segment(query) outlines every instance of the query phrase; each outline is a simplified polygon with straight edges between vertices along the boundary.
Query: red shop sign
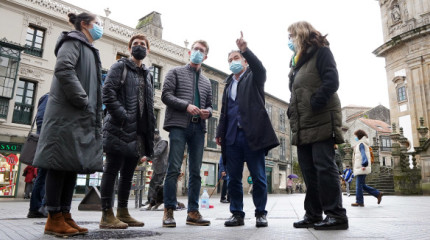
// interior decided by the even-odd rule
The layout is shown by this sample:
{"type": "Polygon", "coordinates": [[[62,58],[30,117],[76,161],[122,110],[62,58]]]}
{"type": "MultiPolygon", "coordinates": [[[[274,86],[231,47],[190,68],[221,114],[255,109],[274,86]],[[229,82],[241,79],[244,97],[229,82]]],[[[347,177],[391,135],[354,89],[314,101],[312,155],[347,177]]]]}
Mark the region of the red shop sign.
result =
{"type": "Polygon", "coordinates": [[[8,164],[12,166],[17,164],[18,162],[18,158],[15,154],[11,154],[6,157],[8,164]]]}

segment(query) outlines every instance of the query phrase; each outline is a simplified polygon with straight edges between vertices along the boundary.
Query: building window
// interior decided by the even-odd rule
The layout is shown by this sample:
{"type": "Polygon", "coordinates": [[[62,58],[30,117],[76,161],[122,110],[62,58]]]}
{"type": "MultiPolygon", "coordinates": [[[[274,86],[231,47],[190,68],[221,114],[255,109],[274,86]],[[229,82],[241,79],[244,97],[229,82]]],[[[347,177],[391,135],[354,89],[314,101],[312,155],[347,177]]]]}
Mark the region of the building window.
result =
{"type": "Polygon", "coordinates": [[[213,80],[209,80],[211,81],[212,93],[212,102],[213,110],[218,110],[218,85],[219,85],[217,81],[213,80]]]}
{"type": "Polygon", "coordinates": [[[391,151],[391,138],[388,136],[380,136],[381,150],[382,151],[391,151]]]}
{"type": "Polygon", "coordinates": [[[154,88],[160,90],[161,88],[161,83],[160,76],[161,68],[158,66],[153,65],[152,67],[152,71],[154,82],[154,88]]]}
{"type": "Polygon", "coordinates": [[[286,111],[282,109],[280,109],[279,122],[279,129],[280,131],[285,132],[286,128],[286,111]]]}
{"type": "Polygon", "coordinates": [[[219,119],[212,117],[208,119],[208,124],[207,141],[207,147],[210,148],[217,148],[216,141],[215,136],[216,138],[217,120],[219,119]]]}
{"type": "Polygon", "coordinates": [[[157,109],[154,108],[155,125],[156,128],[159,129],[159,115],[160,111],[161,110],[157,109]]]}
{"type": "Polygon", "coordinates": [[[286,159],[286,142],[284,137],[280,137],[280,159],[281,161],[285,161],[286,159]]]}
{"type": "Polygon", "coordinates": [[[116,60],[118,60],[122,58],[128,58],[129,56],[125,54],[119,53],[117,53],[116,58],[116,60]]]}
{"type": "Polygon", "coordinates": [[[406,91],[406,87],[404,86],[400,87],[397,90],[398,102],[401,102],[407,100],[406,91]]]}
{"type": "Polygon", "coordinates": [[[33,105],[34,101],[34,97],[35,83],[27,81],[20,80],[18,83],[17,90],[15,98],[15,104],[12,123],[29,124],[30,126],[32,118],[34,106],[33,105]]]}
{"type": "Polygon", "coordinates": [[[270,121],[272,121],[272,105],[266,103],[265,107],[269,117],[270,121]]]}
{"type": "Polygon", "coordinates": [[[27,29],[26,41],[25,48],[24,52],[31,55],[39,57],[42,57],[43,49],[43,41],[45,33],[45,30],[30,25],[27,29]]]}
{"type": "Polygon", "coordinates": [[[20,50],[12,48],[2,44],[0,41],[0,97],[8,98],[11,99],[13,95],[13,91],[15,82],[17,77],[17,70],[20,57],[20,50]]]}

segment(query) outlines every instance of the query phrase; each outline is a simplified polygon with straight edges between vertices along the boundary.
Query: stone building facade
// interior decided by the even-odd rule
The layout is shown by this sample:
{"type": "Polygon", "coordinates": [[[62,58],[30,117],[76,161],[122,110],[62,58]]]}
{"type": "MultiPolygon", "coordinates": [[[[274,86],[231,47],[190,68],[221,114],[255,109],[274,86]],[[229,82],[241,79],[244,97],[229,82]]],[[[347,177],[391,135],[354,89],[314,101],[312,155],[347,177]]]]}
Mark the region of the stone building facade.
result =
{"type": "MultiPolygon", "coordinates": [[[[430,122],[430,93],[429,89],[430,81],[430,2],[425,0],[379,0],[383,30],[383,39],[384,43],[373,52],[376,56],[385,58],[391,118],[391,122],[403,128],[403,133],[413,147],[418,147],[420,136],[417,128],[420,127],[420,117],[422,117],[427,127],[430,122]]],[[[423,186],[426,185],[430,190],[430,159],[426,158],[417,159],[418,167],[421,168],[423,186]]]]}
{"type": "MultiPolygon", "coordinates": [[[[36,112],[38,99],[49,91],[56,59],[54,55],[55,44],[61,32],[73,30],[66,15],[70,12],[79,13],[86,10],[59,0],[6,0],[0,2],[0,152],[4,157],[0,156],[0,197],[22,197],[23,187],[23,179],[18,179],[24,167],[19,163],[12,166],[6,162],[7,156],[14,153],[18,157],[36,112]]],[[[129,56],[127,44],[131,36],[137,33],[143,33],[148,37],[151,47],[151,51],[145,59],[143,64],[152,68],[155,89],[154,106],[157,119],[157,127],[160,128],[162,137],[168,140],[168,133],[162,129],[166,107],[161,101],[161,90],[165,75],[173,67],[187,64],[189,60],[188,55],[188,42],[182,47],[163,39],[162,34],[163,29],[160,14],[154,11],[138,20],[137,29],[109,19],[109,9],[105,9],[106,16],[99,16],[104,28],[104,36],[93,44],[100,50],[102,66],[106,72],[117,59],[129,56]]],[[[202,171],[203,187],[214,187],[218,180],[218,162],[220,155],[220,148],[215,143],[215,130],[218,124],[224,80],[229,75],[208,65],[203,65],[203,72],[211,81],[212,85],[214,110],[213,116],[208,122],[208,132],[206,137],[202,171]]],[[[278,191],[280,174],[286,167],[285,159],[279,160],[278,150],[274,150],[273,157],[267,159],[267,166],[272,169],[270,181],[273,193],[278,191]]],[[[100,184],[101,173],[97,173],[87,176],[80,176],[77,186],[90,185],[96,186],[100,184]]],[[[288,104],[268,94],[267,101],[272,103],[273,108],[277,115],[273,117],[277,121],[279,113],[277,109],[282,109],[286,111],[288,104]]],[[[277,134],[285,140],[285,146],[289,145],[289,135],[286,130],[278,130],[277,134]]],[[[184,193],[186,189],[186,177],[179,184],[178,193],[184,193]]],[[[286,147],[283,157],[290,153],[286,147]]],[[[282,121],[288,121],[285,114],[282,121]]],[[[183,169],[186,174],[186,160],[183,169]]]]}

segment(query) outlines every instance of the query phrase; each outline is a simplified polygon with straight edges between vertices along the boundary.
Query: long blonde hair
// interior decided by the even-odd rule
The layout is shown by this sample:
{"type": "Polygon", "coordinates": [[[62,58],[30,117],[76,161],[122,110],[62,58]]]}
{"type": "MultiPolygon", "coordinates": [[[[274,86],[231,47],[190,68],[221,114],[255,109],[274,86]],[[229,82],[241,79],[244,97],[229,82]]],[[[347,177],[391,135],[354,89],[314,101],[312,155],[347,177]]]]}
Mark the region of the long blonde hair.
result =
{"type": "Polygon", "coordinates": [[[288,28],[288,32],[292,35],[294,44],[296,48],[297,53],[306,52],[307,49],[313,46],[318,47],[329,46],[329,43],[326,38],[327,35],[323,35],[318,31],[309,23],[305,21],[300,21],[290,25],[288,28]]]}

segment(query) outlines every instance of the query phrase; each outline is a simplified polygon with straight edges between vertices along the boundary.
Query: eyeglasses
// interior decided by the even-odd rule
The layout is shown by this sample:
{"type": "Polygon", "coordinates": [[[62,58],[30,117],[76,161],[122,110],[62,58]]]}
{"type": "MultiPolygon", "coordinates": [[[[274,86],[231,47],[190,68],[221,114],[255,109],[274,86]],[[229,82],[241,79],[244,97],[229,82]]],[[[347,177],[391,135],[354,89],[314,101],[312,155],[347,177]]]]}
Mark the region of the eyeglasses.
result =
{"type": "Polygon", "coordinates": [[[197,47],[195,47],[191,50],[196,51],[198,51],[202,53],[203,54],[205,54],[205,49],[197,47]]]}

